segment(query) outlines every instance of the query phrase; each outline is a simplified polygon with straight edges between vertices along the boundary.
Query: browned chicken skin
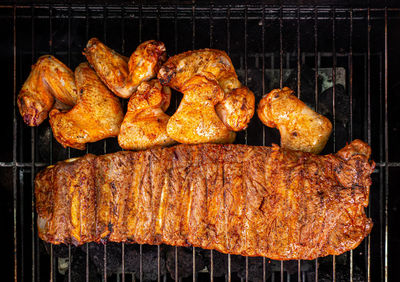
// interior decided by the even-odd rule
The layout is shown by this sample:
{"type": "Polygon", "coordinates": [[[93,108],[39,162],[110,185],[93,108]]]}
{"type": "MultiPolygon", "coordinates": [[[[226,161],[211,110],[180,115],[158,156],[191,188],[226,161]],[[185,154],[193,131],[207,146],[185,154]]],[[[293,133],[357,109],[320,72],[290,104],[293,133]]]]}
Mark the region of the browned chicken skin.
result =
{"type": "Polygon", "coordinates": [[[23,118],[25,123],[30,126],[37,126],[43,122],[47,117],[49,112],[53,107],[59,109],[67,109],[73,106],[76,102],[79,96],[76,89],[73,73],[70,69],[57,59],[50,55],[46,55],[39,58],[35,65],[33,66],[30,74],[19,93],[17,101],[20,113],[23,118]]]}
{"type": "Polygon", "coordinates": [[[127,112],[122,123],[118,139],[119,144],[123,149],[136,150],[142,150],[156,146],[167,146],[176,142],[168,136],[166,129],[168,121],[170,117],[163,112],[169,107],[171,95],[170,87],[162,86],[157,79],[155,79],[148,82],[142,82],[139,86],[134,94],[130,97],[127,112]]]}
{"type": "Polygon", "coordinates": [[[122,108],[118,98],[113,95],[101,81],[93,69],[91,69],[87,63],[82,63],[75,69],[75,79],[80,97],[74,107],[69,112],[61,112],[54,108],[50,113],[50,124],[52,128],[54,136],[64,147],[68,146],[74,148],[82,150],[86,147],[85,143],[91,142],[95,142],[102,139],[118,135],[123,116],[122,108]]]}
{"type": "Polygon", "coordinates": [[[131,96],[142,81],[147,81],[156,76],[162,64],[166,59],[166,50],[164,44],[158,41],[152,40],[147,41],[140,44],[130,57],[128,62],[127,58],[119,54],[105,45],[96,38],[93,38],[88,41],[84,54],[91,65],[101,79],[113,93],[122,98],[128,98],[131,96]]]}
{"type": "Polygon", "coordinates": [[[245,129],[253,115],[255,107],[254,104],[255,100],[254,95],[249,89],[241,84],[238,79],[232,63],[229,57],[224,51],[212,49],[201,49],[203,50],[188,51],[169,58],[159,71],[158,78],[163,85],[167,85],[178,91],[182,92],[182,89],[193,76],[198,75],[202,75],[211,79],[215,79],[222,89],[224,93],[224,97],[218,101],[216,108],[218,115],[223,122],[230,130],[237,131],[245,129]]]}
{"type": "Polygon", "coordinates": [[[294,91],[287,87],[281,89],[275,89],[261,99],[257,111],[259,118],[265,125],[279,129],[281,137],[281,147],[306,152],[318,153],[322,151],[328,140],[332,130],[332,124],[327,118],[315,112],[295,96],[293,95],[294,91]]]}
{"type": "Polygon", "coordinates": [[[223,99],[224,95],[223,91],[217,82],[202,75],[195,75],[185,83],[180,89],[184,96],[177,110],[168,122],[167,129],[168,135],[175,140],[179,142],[188,144],[211,143],[232,143],[235,138],[235,133],[227,128],[217,115],[215,111],[215,105],[223,99]]]}

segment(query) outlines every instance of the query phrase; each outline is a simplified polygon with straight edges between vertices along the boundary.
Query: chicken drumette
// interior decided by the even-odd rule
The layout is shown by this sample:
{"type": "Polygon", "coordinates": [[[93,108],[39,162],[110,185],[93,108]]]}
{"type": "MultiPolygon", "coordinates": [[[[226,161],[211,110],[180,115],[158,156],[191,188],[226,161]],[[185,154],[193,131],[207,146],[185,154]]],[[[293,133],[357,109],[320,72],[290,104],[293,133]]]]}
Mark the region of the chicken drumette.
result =
{"type": "Polygon", "coordinates": [[[93,38],[88,41],[84,54],[91,65],[101,79],[113,93],[122,98],[129,98],[143,81],[148,81],[156,76],[162,64],[166,59],[166,50],[164,44],[159,41],[151,40],[141,43],[133,53],[129,59],[119,54],[105,45],[96,38],[93,38]]]}

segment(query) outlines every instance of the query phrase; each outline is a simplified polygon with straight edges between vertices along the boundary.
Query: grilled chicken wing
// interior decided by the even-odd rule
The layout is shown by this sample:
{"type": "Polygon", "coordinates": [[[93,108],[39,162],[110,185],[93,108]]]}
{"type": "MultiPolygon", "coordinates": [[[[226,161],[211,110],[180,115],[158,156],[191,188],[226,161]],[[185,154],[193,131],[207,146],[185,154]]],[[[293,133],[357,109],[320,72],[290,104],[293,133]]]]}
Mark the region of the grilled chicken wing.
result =
{"type": "Polygon", "coordinates": [[[167,132],[170,137],[179,142],[188,144],[211,143],[230,143],[234,141],[235,137],[235,133],[229,130],[219,118],[215,111],[215,105],[223,99],[224,93],[216,80],[212,80],[202,75],[195,75],[184,84],[181,88],[184,96],[176,112],[170,119],[167,125],[167,132]]]}
{"type": "Polygon", "coordinates": [[[332,124],[327,118],[317,113],[311,109],[295,96],[293,95],[294,91],[287,87],[281,89],[275,89],[261,99],[257,111],[259,118],[265,125],[279,129],[281,137],[281,147],[306,152],[318,153],[322,151],[328,140],[332,130],[332,124]]]}
{"type": "Polygon", "coordinates": [[[156,146],[167,146],[176,142],[168,136],[166,129],[167,124],[170,117],[166,114],[164,112],[169,106],[171,94],[170,87],[162,86],[157,79],[155,79],[148,82],[142,82],[139,86],[134,94],[130,97],[127,112],[122,123],[118,139],[119,144],[122,148],[132,150],[141,150],[156,146]]]}
{"type": "Polygon", "coordinates": [[[87,63],[82,63],[75,69],[75,79],[80,96],[75,106],[69,112],[61,112],[54,108],[50,113],[50,123],[55,139],[65,147],[67,146],[81,150],[85,149],[85,143],[90,142],[94,142],[106,138],[118,135],[123,116],[122,108],[118,98],[113,95],[101,81],[94,71],[89,66],[87,63]]]}
{"type": "Polygon", "coordinates": [[[246,87],[242,86],[238,79],[232,63],[229,57],[224,51],[212,49],[203,49],[201,50],[189,51],[172,57],[162,66],[159,72],[158,77],[160,81],[163,85],[167,85],[181,92],[185,84],[195,75],[202,75],[208,78],[215,79],[225,93],[224,98],[220,100],[216,108],[218,115],[228,128],[235,131],[239,131],[246,128],[254,113],[254,94],[246,87]]]}
{"type": "Polygon", "coordinates": [[[56,58],[50,55],[44,55],[38,59],[31,72],[24,84],[18,96],[17,104],[25,123],[30,126],[37,126],[43,122],[47,117],[49,112],[53,107],[59,109],[68,109],[74,105],[78,99],[78,95],[72,71],[56,58]]]}
{"type": "Polygon", "coordinates": [[[166,49],[162,42],[151,40],[141,43],[134,52],[129,59],[119,54],[105,45],[96,38],[93,38],[88,41],[84,54],[91,65],[101,79],[113,93],[122,98],[129,98],[142,81],[147,81],[156,76],[162,64],[166,59],[166,49]]]}

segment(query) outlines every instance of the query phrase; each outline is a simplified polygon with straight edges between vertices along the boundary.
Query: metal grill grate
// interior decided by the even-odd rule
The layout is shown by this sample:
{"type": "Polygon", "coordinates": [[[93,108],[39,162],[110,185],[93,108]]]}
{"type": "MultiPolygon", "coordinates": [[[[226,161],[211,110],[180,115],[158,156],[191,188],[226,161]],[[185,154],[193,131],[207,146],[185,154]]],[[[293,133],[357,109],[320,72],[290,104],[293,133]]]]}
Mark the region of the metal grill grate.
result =
{"type": "MultiPolygon", "coordinates": [[[[389,186],[399,182],[389,176],[399,171],[400,158],[391,152],[397,152],[389,138],[392,133],[389,124],[396,125],[395,118],[388,103],[399,99],[388,95],[392,82],[388,80],[389,70],[393,69],[387,60],[400,57],[400,52],[396,50],[388,56],[388,47],[391,26],[399,26],[399,8],[364,8],[300,7],[256,5],[192,5],[184,6],[138,5],[127,6],[69,5],[0,6],[0,21],[11,28],[1,27],[10,40],[4,47],[12,59],[12,68],[5,80],[6,94],[13,93],[12,121],[8,118],[7,136],[10,152],[2,155],[0,169],[12,173],[14,260],[14,280],[27,280],[74,281],[72,274],[74,247],[67,247],[68,269],[65,275],[59,273],[61,262],[57,259],[55,246],[44,244],[37,237],[33,187],[35,173],[47,165],[64,159],[89,153],[102,154],[120,150],[115,140],[107,140],[89,145],[86,152],[62,148],[53,139],[47,122],[38,128],[29,128],[23,124],[16,107],[16,97],[33,64],[40,55],[51,53],[59,58],[72,68],[85,58],[80,55],[88,39],[94,36],[98,37],[111,47],[128,56],[141,41],[153,38],[161,40],[166,44],[169,56],[187,50],[209,47],[223,49],[230,55],[241,80],[255,92],[258,102],[262,95],[272,89],[293,83],[298,96],[319,111],[325,111],[333,122],[334,134],[323,153],[330,153],[356,138],[364,139],[372,146],[373,158],[378,164],[373,177],[368,215],[373,218],[375,225],[371,234],[357,249],[339,257],[319,258],[313,263],[298,261],[293,270],[292,263],[283,262],[277,263],[263,257],[261,271],[257,281],[296,281],[341,280],[347,277],[351,282],[360,278],[370,281],[388,281],[393,267],[388,254],[391,241],[398,232],[389,233],[389,216],[392,212],[389,205],[389,186]]],[[[98,279],[105,281],[144,281],[144,246],[139,246],[139,274],[126,273],[126,244],[118,244],[121,251],[119,274],[107,273],[108,245],[103,246],[103,272],[94,278],[90,265],[92,248],[87,244],[81,249],[85,252],[84,269],[86,282],[98,279]]],[[[237,143],[256,145],[268,145],[279,142],[277,131],[265,127],[255,116],[248,129],[237,136],[237,143]]],[[[178,267],[183,262],[178,247],[174,251],[174,280],[220,281],[215,273],[216,251],[208,251],[210,264],[205,273],[196,271],[196,255],[199,250],[192,248],[192,277],[181,278],[178,267]]],[[[234,256],[226,255],[227,271],[223,281],[250,281],[254,278],[253,259],[246,257],[243,265],[244,274],[239,278],[232,267],[234,256]]],[[[156,246],[156,281],[172,280],[171,276],[162,272],[164,246],[156,246]]],[[[174,92],[170,113],[177,108],[180,96],[174,92]]]]}

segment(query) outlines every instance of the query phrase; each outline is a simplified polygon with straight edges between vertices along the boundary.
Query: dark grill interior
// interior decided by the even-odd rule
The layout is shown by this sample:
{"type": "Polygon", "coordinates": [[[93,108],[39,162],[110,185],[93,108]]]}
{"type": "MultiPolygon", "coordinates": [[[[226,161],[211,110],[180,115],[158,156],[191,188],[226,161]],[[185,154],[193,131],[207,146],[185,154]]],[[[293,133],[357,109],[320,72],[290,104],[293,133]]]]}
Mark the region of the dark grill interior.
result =
{"type": "MultiPolygon", "coordinates": [[[[177,280],[220,281],[395,281],[399,274],[396,265],[400,248],[400,229],[396,221],[399,215],[400,194],[398,190],[400,168],[398,107],[400,85],[397,79],[400,56],[398,35],[400,30],[400,8],[370,8],[315,6],[225,5],[210,4],[172,5],[56,5],[0,5],[1,64],[3,99],[1,114],[4,132],[0,163],[1,188],[4,193],[1,202],[2,211],[6,216],[6,229],[2,233],[5,251],[10,258],[5,266],[7,279],[34,281],[145,281],[149,280],[168,281],[177,280]],[[225,50],[231,57],[241,81],[255,93],[257,100],[274,88],[288,86],[295,90],[300,98],[332,121],[334,132],[322,154],[334,152],[357,137],[372,145],[372,158],[377,163],[367,212],[374,222],[374,227],[370,236],[355,250],[336,257],[327,257],[312,261],[272,261],[266,258],[251,258],[227,255],[195,248],[117,244],[73,246],[53,246],[38,240],[36,228],[36,215],[34,211],[33,182],[36,172],[48,165],[64,159],[89,153],[100,154],[120,151],[116,138],[88,145],[87,152],[62,148],[53,138],[47,121],[37,128],[30,128],[24,124],[16,106],[16,97],[33,64],[40,55],[53,54],[72,69],[85,59],[81,52],[90,37],[97,37],[109,46],[128,57],[140,42],[151,39],[164,41],[169,56],[185,51],[209,47],[225,50]]],[[[237,136],[236,143],[255,145],[279,144],[279,131],[265,127],[255,115],[248,129],[237,136]]],[[[173,114],[182,95],[174,91],[168,113],[173,114]]]]}

